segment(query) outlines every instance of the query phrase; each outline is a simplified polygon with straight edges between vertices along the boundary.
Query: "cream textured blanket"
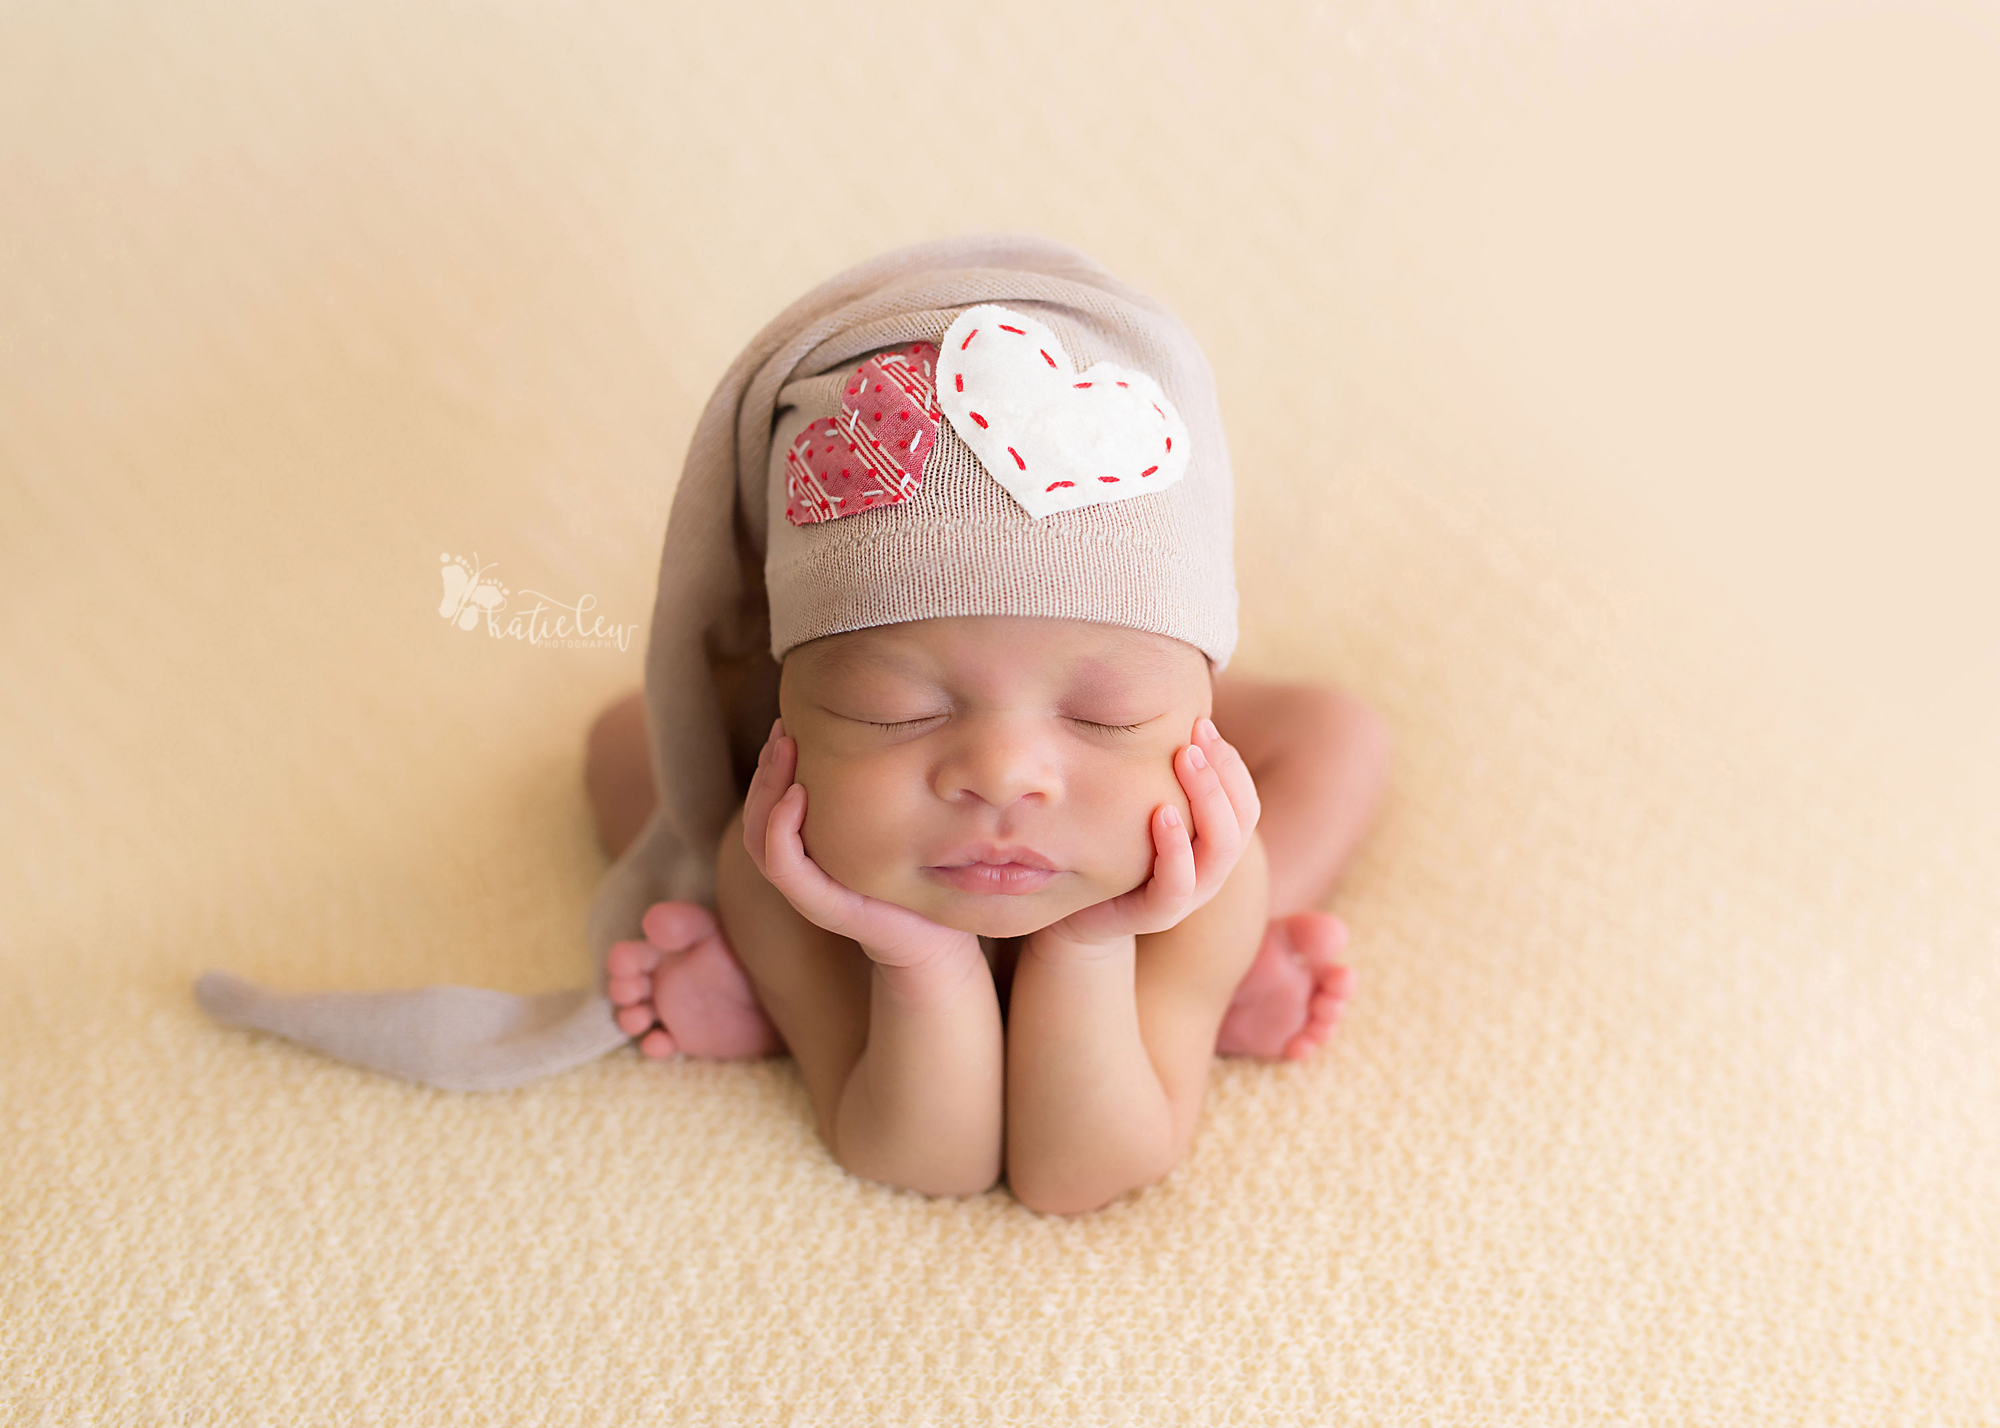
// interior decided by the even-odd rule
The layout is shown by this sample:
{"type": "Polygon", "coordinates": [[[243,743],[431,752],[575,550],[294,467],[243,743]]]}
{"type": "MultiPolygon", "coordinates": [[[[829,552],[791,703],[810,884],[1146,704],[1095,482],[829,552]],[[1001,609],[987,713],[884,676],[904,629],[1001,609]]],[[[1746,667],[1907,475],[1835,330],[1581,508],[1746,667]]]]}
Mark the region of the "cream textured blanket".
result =
{"type": "Polygon", "coordinates": [[[2000,569],[1992,558],[1996,356],[2000,60],[1973,7],[1644,3],[1018,4],[979,7],[186,1],[166,8],[16,0],[0,10],[0,1425],[587,1426],[592,1425],[2000,1425],[2000,569]],[[1352,925],[1358,996],[1328,1052],[1304,1066],[1220,1066],[1190,1155],[1164,1184],[1081,1221],[1040,1220],[1001,1194],[938,1204],[853,1181],[823,1153],[790,1063],[657,1065],[622,1050],[515,1091],[463,1096],[357,1071],[279,1040],[217,1028],[187,989],[210,966],[289,991],[469,984],[527,997],[590,983],[580,928],[603,876],[579,777],[589,720],[637,685],[675,472],[718,374],[769,315],[843,265],[914,241],[985,229],[1052,233],[1173,306],[1213,363],[1236,474],[1242,673],[1344,684],[1386,712],[1396,743],[1386,812],[1330,906],[1352,925]],[[599,616],[627,645],[528,637],[536,604],[599,616]],[[500,632],[439,617],[445,585],[478,572],[500,632]]]}

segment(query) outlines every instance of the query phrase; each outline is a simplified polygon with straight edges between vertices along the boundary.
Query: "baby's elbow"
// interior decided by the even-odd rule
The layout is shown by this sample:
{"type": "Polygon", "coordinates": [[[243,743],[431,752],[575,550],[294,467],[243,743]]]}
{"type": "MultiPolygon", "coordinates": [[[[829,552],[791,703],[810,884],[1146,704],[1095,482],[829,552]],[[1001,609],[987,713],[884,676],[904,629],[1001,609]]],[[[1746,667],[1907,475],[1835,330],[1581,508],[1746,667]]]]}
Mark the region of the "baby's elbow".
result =
{"type": "Polygon", "coordinates": [[[953,1165],[947,1164],[888,1165],[862,1157],[836,1154],[836,1158],[845,1170],[856,1177],[934,1198],[965,1198],[987,1193],[1001,1181],[997,1157],[990,1163],[953,1165]]]}
{"type": "Polygon", "coordinates": [[[1155,1183],[1165,1176],[1166,1168],[1140,1177],[1120,1177],[1109,1179],[1058,1174],[1009,1174],[1009,1187],[1015,1198],[1026,1208],[1038,1214],[1067,1217],[1091,1213],[1107,1206],[1126,1195],[1155,1183]]]}
{"type": "Polygon", "coordinates": [[[996,1169],[989,1172],[977,1172],[967,1175],[938,1177],[904,1187],[931,1198],[969,1198],[988,1193],[1000,1183],[1001,1177],[996,1169]]]}
{"type": "Polygon", "coordinates": [[[1027,1209],[1041,1215],[1069,1217],[1090,1213],[1107,1205],[1118,1196],[1102,1199],[1059,1193],[1046,1193],[1041,1188],[1010,1185],[1016,1199],[1027,1209]]]}

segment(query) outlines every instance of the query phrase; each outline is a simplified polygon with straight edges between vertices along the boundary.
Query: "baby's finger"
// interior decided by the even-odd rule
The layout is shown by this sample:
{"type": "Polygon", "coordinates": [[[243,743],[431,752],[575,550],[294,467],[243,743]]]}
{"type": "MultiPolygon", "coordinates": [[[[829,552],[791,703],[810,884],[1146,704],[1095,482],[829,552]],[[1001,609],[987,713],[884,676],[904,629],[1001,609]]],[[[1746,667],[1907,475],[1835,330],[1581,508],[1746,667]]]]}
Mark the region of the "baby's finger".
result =
{"type": "Polygon", "coordinates": [[[1211,719],[1203,718],[1196,725],[1195,740],[1198,747],[1202,748],[1230,800],[1242,832],[1246,835],[1257,825],[1261,812],[1261,802],[1247,765],[1233,746],[1221,737],[1211,719]]]}
{"type": "Polygon", "coordinates": [[[1155,855],[1152,874],[1143,891],[1147,908],[1156,913],[1176,917],[1195,891],[1198,881],[1190,836],[1178,811],[1171,805],[1163,805],[1154,815],[1152,826],[1155,855]]]}
{"type": "Polygon", "coordinates": [[[770,785],[770,771],[779,734],[780,721],[774,721],[771,731],[760,751],[746,802],[757,799],[770,785]]]}
{"type": "Polygon", "coordinates": [[[775,721],[770,735],[760,753],[758,766],[746,798],[743,829],[746,848],[759,871],[765,870],[766,829],[773,810],[794,781],[797,761],[796,743],[784,735],[782,721],[775,721]]]}
{"type": "Polygon", "coordinates": [[[766,821],[762,853],[767,877],[777,884],[781,878],[795,880],[810,860],[803,849],[802,832],[805,811],[806,793],[802,785],[794,783],[788,786],[773,806],[766,821]]]}
{"type": "Polygon", "coordinates": [[[1189,802],[1194,836],[1200,843],[1204,863],[1216,857],[1233,858],[1239,851],[1245,835],[1233,804],[1216,768],[1209,760],[1199,744],[1191,744],[1183,748],[1176,761],[1176,773],[1189,802]]]}
{"type": "Polygon", "coordinates": [[[801,834],[808,800],[804,785],[792,784],[772,811],[767,825],[764,875],[807,919],[831,930],[852,911],[843,904],[855,896],[826,875],[805,851],[801,834]]]}

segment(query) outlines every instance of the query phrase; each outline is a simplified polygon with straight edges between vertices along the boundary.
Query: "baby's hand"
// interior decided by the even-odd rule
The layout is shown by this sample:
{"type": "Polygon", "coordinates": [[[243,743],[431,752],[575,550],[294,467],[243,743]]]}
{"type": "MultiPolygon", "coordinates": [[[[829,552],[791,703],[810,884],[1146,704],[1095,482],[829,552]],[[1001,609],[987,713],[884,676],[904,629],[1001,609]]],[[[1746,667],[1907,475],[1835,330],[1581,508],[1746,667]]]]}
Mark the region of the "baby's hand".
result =
{"type": "Polygon", "coordinates": [[[1090,943],[1167,930],[1209,901],[1224,884],[1247,847],[1262,809],[1247,767],[1232,746],[1220,738],[1212,721],[1204,717],[1196,723],[1192,743],[1176,753],[1175,773],[1189,802],[1194,828],[1192,838],[1175,808],[1164,804],[1154,810],[1150,824],[1156,854],[1148,882],[1125,894],[1076,912],[1049,930],[1071,942],[1090,943]]]}
{"type": "Polygon", "coordinates": [[[807,790],[796,781],[797,746],[777,720],[764,747],[745,803],[744,836],[747,851],[759,870],[809,922],[858,943],[870,959],[885,966],[914,967],[952,956],[982,956],[976,937],[931,922],[908,909],[851,891],[828,876],[812,859],[803,846],[802,831],[807,805],[807,790]]]}

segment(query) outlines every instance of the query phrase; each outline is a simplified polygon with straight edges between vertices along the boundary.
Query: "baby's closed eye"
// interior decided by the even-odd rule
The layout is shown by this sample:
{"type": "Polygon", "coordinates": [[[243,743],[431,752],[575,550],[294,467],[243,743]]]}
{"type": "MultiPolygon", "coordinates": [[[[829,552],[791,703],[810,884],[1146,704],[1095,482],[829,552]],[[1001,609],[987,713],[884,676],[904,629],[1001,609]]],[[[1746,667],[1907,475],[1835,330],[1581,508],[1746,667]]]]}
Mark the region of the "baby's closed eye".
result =
{"type": "Polygon", "coordinates": [[[1066,719],[1089,730],[1110,734],[1135,734],[1164,716],[1142,717],[1127,722],[1113,717],[1091,718],[1078,714],[1066,714],[1066,719]]]}
{"type": "Polygon", "coordinates": [[[910,730],[941,721],[949,717],[949,710],[923,711],[891,707],[887,708],[863,706],[849,709],[830,709],[826,711],[848,722],[889,730],[910,730]]]}

